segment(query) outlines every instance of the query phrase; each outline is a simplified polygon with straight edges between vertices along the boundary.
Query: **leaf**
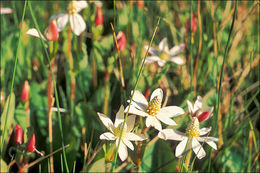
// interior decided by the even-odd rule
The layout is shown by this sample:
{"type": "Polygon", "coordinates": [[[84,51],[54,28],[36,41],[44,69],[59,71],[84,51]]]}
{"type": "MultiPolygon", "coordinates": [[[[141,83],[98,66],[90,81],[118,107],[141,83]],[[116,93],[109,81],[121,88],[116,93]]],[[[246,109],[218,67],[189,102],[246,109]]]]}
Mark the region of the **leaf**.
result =
{"type": "Polygon", "coordinates": [[[22,103],[18,103],[20,104],[16,107],[15,111],[14,118],[16,122],[17,123],[23,128],[21,129],[26,129],[26,114],[24,105],[22,103]]]}
{"type": "Polygon", "coordinates": [[[176,169],[177,161],[177,159],[172,159],[175,158],[169,146],[165,141],[161,140],[158,141],[150,146],[147,147],[144,153],[144,155],[142,161],[142,162],[139,168],[139,172],[174,172],[172,171],[176,169]]]}
{"type": "MultiPolygon", "coordinates": [[[[1,142],[2,140],[4,128],[6,128],[8,130],[10,129],[12,124],[13,124],[14,120],[15,103],[15,96],[13,92],[11,94],[11,98],[9,108],[9,110],[6,109],[8,109],[8,105],[10,97],[10,95],[9,95],[5,105],[4,108],[3,112],[1,116],[1,142]],[[5,127],[5,122],[6,122],[6,126],[5,127]]],[[[5,135],[7,132],[6,130],[5,135]]]]}
{"type": "Polygon", "coordinates": [[[8,172],[8,168],[6,163],[2,158],[0,161],[0,172],[8,172]]]}
{"type": "Polygon", "coordinates": [[[105,172],[105,167],[106,167],[105,163],[105,159],[103,158],[101,159],[100,159],[93,163],[88,171],[89,172],[105,172]]]}

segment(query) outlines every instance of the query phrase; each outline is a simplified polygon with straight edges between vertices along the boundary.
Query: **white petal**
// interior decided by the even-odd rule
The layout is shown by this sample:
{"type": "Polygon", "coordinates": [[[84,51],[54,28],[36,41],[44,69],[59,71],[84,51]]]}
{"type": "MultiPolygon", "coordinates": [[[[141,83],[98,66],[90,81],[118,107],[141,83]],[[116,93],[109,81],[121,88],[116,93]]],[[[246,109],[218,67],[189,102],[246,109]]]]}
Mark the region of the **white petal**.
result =
{"type": "Polygon", "coordinates": [[[181,107],[175,106],[166,106],[168,107],[161,108],[158,113],[157,116],[159,116],[163,115],[169,117],[174,117],[184,114],[185,112],[181,107]]]}
{"type": "Polygon", "coordinates": [[[199,130],[200,136],[202,136],[210,132],[211,131],[211,127],[209,128],[203,128],[199,130]]]}
{"type": "Polygon", "coordinates": [[[105,115],[101,113],[97,113],[100,119],[104,125],[108,130],[112,131],[113,124],[111,120],[105,115]]]}
{"type": "Polygon", "coordinates": [[[193,116],[194,116],[193,113],[194,113],[193,108],[193,107],[192,103],[188,100],[187,101],[188,109],[190,114],[193,116]]]}
{"type": "Polygon", "coordinates": [[[13,11],[11,8],[0,8],[0,14],[11,14],[13,11]]]}
{"type": "Polygon", "coordinates": [[[206,142],[213,141],[217,142],[218,140],[218,138],[212,137],[197,137],[197,140],[201,142],[206,142]]]}
{"type": "MultiPolygon", "coordinates": [[[[139,115],[140,116],[145,117],[150,115],[145,112],[137,109],[132,105],[131,105],[129,110],[129,114],[139,115]]],[[[126,113],[128,111],[128,107],[130,106],[127,106],[125,110],[126,113]]]]}
{"type": "Polygon", "coordinates": [[[161,59],[158,61],[157,62],[160,67],[163,67],[166,63],[166,61],[161,59]]]}
{"type": "Polygon", "coordinates": [[[114,136],[115,135],[109,132],[107,132],[100,135],[100,137],[101,140],[114,140],[117,138],[114,136]]]}
{"type": "Polygon", "coordinates": [[[125,135],[125,139],[132,141],[142,141],[147,139],[144,134],[134,133],[126,133],[125,135]]]}
{"type": "Polygon", "coordinates": [[[69,18],[68,14],[64,13],[60,13],[62,14],[57,15],[57,27],[59,32],[63,30],[68,22],[68,18],[69,18]]]}
{"type": "Polygon", "coordinates": [[[114,126],[117,127],[122,123],[124,122],[124,107],[125,106],[121,105],[119,110],[116,115],[114,126]]]}
{"type": "Polygon", "coordinates": [[[156,88],[158,89],[154,90],[150,98],[150,102],[154,97],[159,96],[162,100],[163,96],[163,92],[161,88],[156,88]]]}
{"type": "Polygon", "coordinates": [[[172,56],[174,57],[170,57],[169,61],[173,62],[179,65],[181,65],[185,64],[185,62],[183,58],[179,56],[172,56]]]}
{"type": "Polygon", "coordinates": [[[158,137],[163,139],[166,140],[174,140],[181,141],[187,138],[185,134],[181,132],[171,129],[163,129],[163,130],[159,132],[158,137]]]}
{"type": "Polygon", "coordinates": [[[129,140],[125,139],[123,139],[122,142],[129,148],[133,151],[134,150],[134,146],[133,145],[129,140]]]}
{"type": "Polygon", "coordinates": [[[173,56],[177,54],[182,50],[184,49],[185,45],[186,44],[181,44],[176,46],[175,46],[171,48],[169,52],[171,56],[173,56]]]}
{"type": "Polygon", "coordinates": [[[202,108],[202,104],[203,100],[202,100],[201,96],[197,96],[197,100],[195,102],[194,106],[194,110],[193,111],[195,112],[200,109],[202,108]]]}
{"type": "Polygon", "coordinates": [[[172,125],[173,126],[177,125],[175,121],[174,121],[170,118],[166,116],[163,114],[158,114],[160,115],[156,115],[157,120],[158,119],[162,122],[168,125],[172,125]]]}
{"type": "Polygon", "coordinates": [[[128,116],[126,121],[127,131],[125,132],[130,132],[133,128],[135,124],[135,117],[137,116],[133,115],[129,115],[131,116],[128,116]]]}
{"type": "Polygon", "coordinates": [[[159,51],[164,51],[169,52],[169,50],[167,42],[167,38],[164,38],[159,44],[159,51]]]}
{"type": "Polygon", "coordinates": [[[160,60],[161,59],[157,56],[148,56],[145,61],[145,64],[149,64],[155,62],[159,62],[160,60]]]}
{"type": "Polygon", "coordinates": [[[37,29],[33,28],[31,28],[25,33],[31,36],[37,37],[40,38],[40,37],[44,40],[46,41],[45,37],[40,33],[38,33],[37,29]]]}
{"type": "Polygon", "coordinates": [[[88,6],[87,2],[82,0],[83,1],[74,1],[74,4],[76,8],[76,12],[78,13],[79,12],[83,9],[88,7],[88,6]]]}
{"type": "MultiPolygon", "coordinates": [[[[148,103],[146,99],[143,94],[139,91],[135,91],[134,93],[133,100],[142,110],[146,110],[145,109],[148,105],[148,103]]],[[[132,92],[131,93],[132,95],[132,92]]]]}
{"type": "Polygon", "coordinates": [[[157,118],[150,116],[148,116],[146,120],[146,127],[150,127],[151,126],[160,131],[162,130],[162,127],[160,122],[157,118]]]}
{"type": "Polygon", "coordinates": [[[122,161],[125,161],[127,159],[128,155],[128,153],[126,145],[121,141],[118,149],[119,156],[122,161]]]}
{"type": "MultiPolygon", "coordinates": [[[[158,57],[158,52],[156,51],[157,50],[152,47],[150,47],[149,52],[149,53],[153,55],[157,55],[158,57]]],[[[146,49],[147,50],[149,46],[147,45],[143,47],[145,48],[143,49],[146,49]]],[[[148,57],[147,56],[147,58],[148,58],[148,57]]]]}
{"type": "Polygon", "coordinates": [[[201,159],[206,156],[206,154],[202,146],[198,141],[196,138],[192,138],[192,148],[195,153],[196,154],[198,159],[201,159]]]}
{"type": "Polygon", "coordinates": [[[75,14],[69,16],[70,23],[72,31],[76,34],[75,35],[79,36],[86,28],[86,26],[85,22],[82,17],[83,16],[78,15],[80,14],[75,13],[75,14]]]}
{"type": "Polygon", "coordinates": [[[178,144],[176,148],[175,155],[175,156],[179,158],[183,156],[182,155],[186,147],[188,140],[188,138],[186,138],[178,144]]]}

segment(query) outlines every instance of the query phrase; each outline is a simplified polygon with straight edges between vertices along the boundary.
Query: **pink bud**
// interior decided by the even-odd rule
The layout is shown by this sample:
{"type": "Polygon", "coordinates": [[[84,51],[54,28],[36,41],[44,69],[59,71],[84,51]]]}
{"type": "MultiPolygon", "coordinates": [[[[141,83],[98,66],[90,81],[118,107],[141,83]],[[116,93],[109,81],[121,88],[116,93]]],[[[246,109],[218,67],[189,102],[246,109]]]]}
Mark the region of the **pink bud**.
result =
{"type": "Polygon", "coordinates": [[[137,6],[139,9],[143,9],[144,7],[144,1],[142,0],[138,0],[137,2],[137,6]]]}
{"type": "Polygon", "coordinates": [[[126,46],[126,41],[127,43],[126,38],[126,37],[124,32],[120,31],[117,35],[117,40],[118,48],[120,51],[124,49],[126,46]]]}
{"type": "Polygon", "coordinates": [[[29,92],[30,89],[28,81],[26,80],[23,87],[21,94],[21,100],[24,102],[28,101],[29,97],[29,94],[30,90],[29,92]]]}
{"type": "Polygon", "coordinates": [[[97,7],[96,11],[95,24],[96,26],[101,25],[103,25],[103,16],[101,7],[97,7]]]}
{"type": "Polygon", "coordinates": [[[31,138],[29,140],[26,145],[26,150],[29,152],[34,152],[36,150],[35,143],[36,143],[35,140],[35,134],[33,134],[31,138]]]}
{"type": "MultiPolygon", "coordinates": [[[[197,19],[193,14],[192,16],[192,23],[191,21],[192,25],[192,26],[191,30],[192,28],[192,32],[196,32],[197,28],[197,19]]],[[[187,30],[190,31],[190,17],[187,22],[187,30]]]]}
{"type": "Polygon", "coordinates": [[[45,33],[45,35],[48,41],[56,41],[58,39],[59,35],[58,29],[56,24],[56,20],[55,19],[53,20],[48,24],[50,25],[46,28],[45,33]]]}
{"type": "Polygon", "coordinates": [[[19,145],[21,145],[23,142],[23,131],[21,127],[20,128],[19,124],[16,124],[15,135],[15,143],[19,145]]]}

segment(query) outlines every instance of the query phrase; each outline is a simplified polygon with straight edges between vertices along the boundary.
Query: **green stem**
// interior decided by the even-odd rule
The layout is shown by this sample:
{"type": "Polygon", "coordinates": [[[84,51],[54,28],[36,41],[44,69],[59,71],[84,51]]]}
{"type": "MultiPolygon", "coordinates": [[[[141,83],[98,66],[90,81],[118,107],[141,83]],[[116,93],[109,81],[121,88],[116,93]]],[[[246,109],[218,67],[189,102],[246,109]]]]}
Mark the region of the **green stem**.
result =
{"type": "Polygon", "coordinates": [[[188,170],[189,170],[189,166],[191,158],[192,153],[192,149],[190,149],[186,156],[185,163],[184,163],[187,169],[188,170]]]}
{"type": "MultiPolygon", "coordinates": [[[[50,68],[51,72],[53,85],[54,87],[56,103],[58,110],[58,116],[59,128],[61,137],[62,149],[64,159],[66,170],[66,172],[69,172],[69,170],[67,162],[65,150],[64,143],[63,131],[62,124],[61,116],[60,112],[59,108],[60,109],[57,90],[56,84],[54,80],[54,75],[52,69],[52,68],[50,68]]],[[[39,33],[40,33],[39,27],[33,11],[31,5],[30,1],[28,1],[28,4],[33,21],[36,28],[39,33]]],[[[44,42],[42,38],[40,38],[41,43],[44,49],[45,53],[46,54],[49,65],[51,67],[51,63],[49,55],[47,50],[45,46],[44,47],[44,42]]]]}
{"type": "MultiPolygon", "coordinates": [[[[19,35],[17,47],[15,59],[14,70],[12,78],[11,88],[10,89],[10,93],[12,93],[13,89],[15,76],[16,72],[18,57],[18,55],[19,51],[18,51],[20,47],[21,35],[23,23],[24,20],[25,12],[27,5],[27,0],[25,0],[23,12],[21,23],[21,25],[19,35]]],[[[4,128],[2,136],[1,147],[1,152],[0,157],[2,157],[2,154],[4,142],[6,129],[6,124],[7,124],[9,108],[10,107],[11,97],[8,102],[7,111],[6,119],[5,120],[4,124],[4,128]]]]}
{"type": "Polygon", "coordinates": [[[116,148],[116,151],[113,163],[113,172],[114,172],[116,164],[117,156],[118,152],[118,148],[119,148],[122,136],[122,133],[126,122],[126,118],[127,119],[130,108],[133,98],[136,88],[140,78],[141,74],[143,70],[144,64],[150,48],[152,44],[156,31],[157,31],[160,20],[160,18],[159,18],[153,34],[149,46],[147,50],[140,69],[138,75],[133,91],[128,108],[123,124],[122,128],[120,132],[120,135],[118,145],[116,148]]]}
{"type": "Polygon", "coordinates": [[[191,84],[190,82],[190,92],[191,92],[190,96],[193,97],[193,79],[192,81],[193,75],[193,53],[192,55],[193,49],[193,43],[192,38],[193,40],[192,35],[192,11],[193,1],[191,1],[190,16],[190,78],[191,76],[190,80],[191,84]]]}

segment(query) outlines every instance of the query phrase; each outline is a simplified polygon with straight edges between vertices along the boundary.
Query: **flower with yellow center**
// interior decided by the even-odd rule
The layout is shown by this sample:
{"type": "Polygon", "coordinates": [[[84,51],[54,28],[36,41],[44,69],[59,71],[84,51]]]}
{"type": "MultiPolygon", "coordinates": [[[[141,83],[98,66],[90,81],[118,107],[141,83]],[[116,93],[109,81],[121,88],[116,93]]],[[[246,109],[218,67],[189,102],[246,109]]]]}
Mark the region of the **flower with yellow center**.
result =
{"type": "Polygon", "coordinates": [[[211,128],[205,128],[199,129],[199,122],[197,118],[198,117],[193,117],[186,131],[186,134],[172,129],[165,129],[160,132],[159,131],[158,137],[165,140],[172,140],[181,141],[177,146],[175,152],[175,156],[180,158],[181,156],[182,158],[183,153],[191,149],[192,148],[198,159],[201,159],[206,156],[206,153],[202,146],[199,142],[205,142],[209,145],[214,149],[217,150],[217,146],[214,142],[218,141],[218,138],[210,137],[200,137],[207,134],[211,131],[211,128]]]}
{"type": "MultiPolygon", "coordinates": [[[[182,57],[178,56],[177,54],[182,50],[185,48],[185,44],[181,44],[173,47],[169,50],[167,42],[167,38],[165,38],[159,43],[159,47],[158,52],[155,48],[151,47],[150,46],[149,52],[151,55],[146,58],[145,64],[148,64],[153,62],[157,62],[160,67],[164,66],[167,61],[170,61],[175,63],[179,65],[183,65],[185,62],[182,57]]],[[[147,50],[148,48],[148,46],[143,47],[147,50]]]]}
{"type": "MultiPolygon", "coordinates": [[[[131,105],[130,104],[129,114],[140,115],[138,116],[146,117],[146,127],[150,127],[151,126],[155,128],[160,131],[162,128],[161,122],[162,122],[168,125],[176,125],[175,121],[174,121],[170,118],[175,117],[184,114],[184,110],[181,108],[177,106],[169,106],[161,108],[161,105],[163,97],[163,92],[161,88],[157,88],[159,89],[154,90],[150,98],[150,99],[149,103],[140,91],[135,91],[131,105]]],[[[128,110],[128,106],[125,110],[126,113],[128,110]]]]}
{"type": "Polygon", "coordinates": [[[67,12],[58,14],[59,15],[52,16],[50,20],[57,19],[57,25],[59,32],[63,30],[69,21],[72,30],[77,36],[81,34],[86,28],[86,24],[81,15],[78,14],[81,10],[88,7],[88,5],[86,1],[71,1],[68,6],[67,8],[67,12]]]}
{"type": "Polygon", "coordinates": [[[133,144],[129,141],[142,141],[147,139],[144,134],[135,133],[131,132],[134,126],[135,122],[135,115],[128,116],[123,131],[122,128],[124,120],[124,109],[123,105],[122,105],[116,115],[115,121],[114,124],[112,122],[107,116],[101,113],[97,113],[100,119],[104,125],[110,132],[106,132],[100,135],[100,139],[103,140],[116,140],[116,146],[118,146],[121,131],[122,129],[122,132],[121,141],[119,145],[118,152],[120,159],[123,161],[127,159],[128,155],[127,147],[131,149],[131,150],[135,150],[133,144]]]}

